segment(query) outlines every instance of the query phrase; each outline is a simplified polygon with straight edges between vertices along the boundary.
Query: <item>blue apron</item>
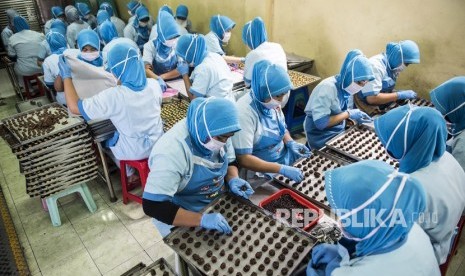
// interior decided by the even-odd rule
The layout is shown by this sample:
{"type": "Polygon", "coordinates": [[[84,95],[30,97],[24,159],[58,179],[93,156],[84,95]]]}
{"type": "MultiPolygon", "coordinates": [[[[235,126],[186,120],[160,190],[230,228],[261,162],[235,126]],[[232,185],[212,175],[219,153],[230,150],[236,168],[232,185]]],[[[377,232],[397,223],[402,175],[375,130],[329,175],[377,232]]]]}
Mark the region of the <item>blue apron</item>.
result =
{"type": "Polygon", "coordinates": [[[143,48],[144,44],[148,42],[150,34],[148,27],[134,27],[137,33],[137,36],[136,43],[141,51],[143,51],[143,48]]]}
{"type": "MultiPolygon", "coordinates": [[[[174,195],[172,199],[173,203],[189,211],[198,212],[207,205],[224,193],[226,189],[224,182],[224,178],[227,172],[229,163],[224,148],[220,152],[220,157],[218,162],[214,162],[208,159],[203,158],[199,156],[193,150],[193,158],[194,164],[193,173],[189,181],[186,185],[184,189],[174,195]]],[[[170,233],[171,226],[157,220],[153,218],[153,221],[163,238],[170,233]]],[[[189,136],[186,140],[191,149],[193,148],[189,136]]]]}
{"type": "Polygon", "coordinates": [[[153,72],[157,75],[160,75],[168,72],[173,70],[177,68],[177,57],[173,48],[170,53],[166,58],[162,58],[156,51],[155,56],[152,61],[153,72]]]}

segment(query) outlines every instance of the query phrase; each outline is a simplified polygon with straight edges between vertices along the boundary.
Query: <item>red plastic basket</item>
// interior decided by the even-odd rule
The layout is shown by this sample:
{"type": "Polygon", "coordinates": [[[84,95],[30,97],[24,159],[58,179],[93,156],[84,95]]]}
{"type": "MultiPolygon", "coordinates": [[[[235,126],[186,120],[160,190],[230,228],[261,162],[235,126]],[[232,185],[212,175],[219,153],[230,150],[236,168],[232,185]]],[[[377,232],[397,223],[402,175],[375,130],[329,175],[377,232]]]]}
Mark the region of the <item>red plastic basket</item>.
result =
{"type": "MultiPolygon", "coordinates": [[[[314,211],[315,214],[317,214],[316,218],[309,223],[303,227],[299,227],[306,231],[308,230],[318,223],[319,219],[323,217],[324,214],[322,210],[301,196],[291,190],[287,189],[282,189],[265,199],[260,202],[259,205],[262,208],[270,203],[275,200],[286,194],[289,195],[297,202],[308,209],[314,211]]],[[[282,209],[286,209],[285,205],[282,209]]]]}

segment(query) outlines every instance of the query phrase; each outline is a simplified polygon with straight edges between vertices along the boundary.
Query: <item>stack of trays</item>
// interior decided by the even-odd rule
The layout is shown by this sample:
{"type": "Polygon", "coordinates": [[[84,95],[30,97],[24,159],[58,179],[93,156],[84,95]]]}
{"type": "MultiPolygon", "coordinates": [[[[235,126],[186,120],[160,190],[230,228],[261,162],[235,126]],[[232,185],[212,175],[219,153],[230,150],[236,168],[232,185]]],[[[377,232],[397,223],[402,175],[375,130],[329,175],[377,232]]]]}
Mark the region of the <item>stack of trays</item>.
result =
{"type": "Polygon", "coordinates": [[[297,183],[290,179],[281,175],[276,175],[274,178],[277,182],[305,197],[319,206],[328,210],[330,210],[330,208],[325,191],[325,179],[324,172],[337,168],[347,164],[346,162],[331,157],[321,152],[313,151],[311,157],[298,160],[293,166],[300,169],[304,175],[303,182],[297,183]]]}
{"type": "Polygon", "coordinates": [[[9,117],[2,121],[3,129],[2,136],[7,142],[18,159],[26,179],[26,191],[32,197],[38,196],[47,197],[72,185],[88,181],[97,176],[97,166],[94,152],[92,148],[92,139],[83,120],[76,117],[69,117],[66,109],[56,103],[45,106],[9,117]]]}
{"type": "Polygon", "coordinates": [[[232,235],[221,234],[212,230],[208,231],[200,228],[176,228],[163,240],[186,261],[206,275],[291,275],[307,255],[316,242],[311,236],[299,229],[293,228],[274,219],[271,214],[247,201],[227,193],[213,202],[204,209],[204,213],[219,213],[224,216],[233,230],[232,235]]]}
{"type": "Polygon", "coordinates": [[[179,121],[183,119],[187,116],[187,111],[190,103],[185,100],[177,98],[173,98],[170,102],[162,104],[161,112],[161,116],[163,123],[163,129],[165,133],[170,129],[179,121]]]}
{"type": "Polygon", "coordinates": [[[166,276],[176,276],[178,275],[175,271],[167,262],[164,258],[159,259],[153,263],[147,266],[141,263],[137,266],[121,275],[122,276],[151,276],[155,275],[166,276]]]}
{"type": "Polygon", "coordinates": [[[399,166],[398,162],[390,158],[387,154],[381,142],[372,128],[364,125],[356,125],[333,138],[325,144],[327,147],[341,154],[343,154],[357,161],[364,160],[381,160],[396,168],[400,167],[399,166]]]}
{"type": "Polygon", "coordinates": [[[87,122],[90,128],[91,133],[94,139],[99,140],[105,140],[112,137],[114,133],[116,130],[115,126],[112,124],[111,120],[107,119],[108,120],[94,120],[87,122]]]}

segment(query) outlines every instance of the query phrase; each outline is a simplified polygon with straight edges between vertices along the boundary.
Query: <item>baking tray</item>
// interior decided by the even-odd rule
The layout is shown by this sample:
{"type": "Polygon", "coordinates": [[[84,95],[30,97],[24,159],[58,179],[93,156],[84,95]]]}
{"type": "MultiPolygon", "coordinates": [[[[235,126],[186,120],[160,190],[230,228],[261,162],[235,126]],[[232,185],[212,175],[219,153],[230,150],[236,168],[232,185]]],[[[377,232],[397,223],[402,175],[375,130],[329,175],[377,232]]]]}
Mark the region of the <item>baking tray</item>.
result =
{"type": "Polygon", "coordinates": [[[75,173],[88,170],[93,168],[97,169],[97,165],[96,160],[82,160],[75,163],[72,167],[68,166],[56,167],[52,169],[46,170],[42,170],[42,172],[31,176],[30,175],[26,177],[26,182],[27,180],[28,185],[34,186],[51,179],[62,178],[71,176],[75,173]]]}
{"type": "Polygon", "coordinates": [[[224,216],[233,230],[232,235],[223,235],[215,231],[192,227],[182,227],[176,228],[164,239],[165,243],[175,251],[187,262],[206,275],[255,275],[259,274],[290,275],[299,265],[315,244],[315,239],[305,232],[299,229],[290,227],[286,222],[279,221],[273,218],[272,214],[258,207],[251,202],[227,193],[221,196],[204,208],[203,213],[219,213],[224,216]]]}
{"type": "Polygon", "coordinates": [[[46,155],[38,157],[27,159],[21,159],[21,163],[24,168],[31,166],[38,167],[49,164],[59,162],[64,162],[68,159],[77,155],[83,155],[92,152],[93,154],[92,146],[91,144],[79,145],[73,148],[56,149],[59,152],[52,152],[46,155]]]}
{"type": "Polygon", "coordinates": [[[21,144],[17,139],[5,125],[1,122],[0,123],[0,136],[9,146],[12,149],[16,148],[21,146],[21,144]]]}
{"type": "Polygon", "coordinates": [[[153,263],[147,266],[141,263],[135,267],[128,271],[122,274],[121,276],[150,276],[154,275],[171,276],[178,276],[178,275],[174,270],[167,262],[164,258],[160,258],[153,263]]]}
{"type": "Polygon", "coordinates": [[[331,149],[358,161],[363,160],[381,160],[398,169],[399,163],[388,156],[381,142],[372,128],[365,125],[357,125],[339,134],[327,142],[326,141],[326,146],[331,149]]]}
{"type": "Polygon", "coordinates": [[[61,185],[49,186],[34,187],[32,188],[26,187],[27,192],[30,197],[34,197],[39,196],[42,198],[44,198],[63,190],[73,185],[78,184],[89,181],[95,179],[98,175],[97,171],[93,173],[81,176],[68,181],[69,182],[62,182],[61,185]]]}
{"type": "Polygon", "coordinates": [[[37,185],[30,185],[26,181],[26,190],[28,194],[33,193],[47,191],[52,190],[56,190],[61,187],[69,185],[66,183],[78,184],[84,182],[84,181],[80,179],[92,179],[96,177],[89,178],[92,176],[97,175],[97,170],[93,168],[75,174],[70,177],[57,178],[49,180],[42,182],[37,185]]]}
{"type": "Polygon", "coordinates": [[[57,159],[52,162],[44,162],[40,164],[32,163],[21,163],[25,175],[34,174],[44,170],[52,169],[57,166],[62,165],[69,165],[69,167],[72,167],[74,162],[75,163],[83,160],[87,160],[91,161],[95,160],[95,156],[93,151],[89,151],[85,152],[80,152],[76,153],[64,160],[60,159],[57,159]]]}
{"type": "Polygon", "coordinates": [[[390,104],[390,105],[382,111],[387,112],[389,111],[400,106],[403,106],[409,103],[413,105],[419,106],[432,107],[434,108],[434,104],[430,101],[425,99],[419,98],[414,98],[416,99],[404,100],[399,100],[390,104]]]}
{"type": "Polygon", "coordinates": [[[187,116],[187,111],[189,106],[189,102],[183,99],[178,98],[174,98],[168,103],[162,104],[161,111],[161,116],[163,123],[163,129],[165,133],[174,126],[178,122],[183,119],[187,116]]]}
{"type": "Polygon", "coordinates": [[[349,163],[334,158],[321,152],[316,151],[312,151],[312,155],[308,158],[304,158],[297,161],[292,165],[295,167],[301,169],[304,175],[304,179],[299,183],[294,182],[294,181],[282,175],[277,174],[274,178],[279,184],[296,192],[317,205],[327,210],[331,210],[326,196],[324,176],[325,171],[337,168],[345,165],[349,163]]]}
{"type": "Polygon", "coordinates": [[[322,78],[311,75],[305,73],[299,72],[292,70],[288,70],[288,73],[292,83],[294,91],[295,90],[299,88],[307,86],[321,80],[321,79],[322,78]]]}

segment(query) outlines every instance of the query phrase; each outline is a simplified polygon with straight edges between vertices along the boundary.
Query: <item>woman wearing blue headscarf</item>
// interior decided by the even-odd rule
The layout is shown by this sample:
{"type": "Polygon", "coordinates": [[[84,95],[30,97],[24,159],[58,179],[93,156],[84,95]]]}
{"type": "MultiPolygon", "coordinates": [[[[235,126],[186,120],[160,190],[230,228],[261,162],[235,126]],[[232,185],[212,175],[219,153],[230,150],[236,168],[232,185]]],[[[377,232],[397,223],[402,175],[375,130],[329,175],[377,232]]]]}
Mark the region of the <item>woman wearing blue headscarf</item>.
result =
{"type": "Polygon", "coordinates": [[[108,57],[107,59],[108,53],[115,45],[123,43],[129,44],[138,50],[138,54],[140,51],[137,45],[133,40],[123,37],[118,37],[118,34],[116,28],[112,22],[107,20],[97,28],[98,32],[101,42],[104,46],[102,50],[103,63],[106,68],[108,57]]]}
{"type": "Polygon", "coordinates": [[[42,48],[41,43],[45,38],[43,34],[31,30],[26,20],[20,16],[15,16],[13,21],[15,32],[9,39],[8,54],[11,58],[17,58],[14,67],[21,83],[23,76],[30,76],[35,74],[42,73],[42,67],[38,65],[38,58],[37,54],[42,48]]]}
{"type": "Polygon", "coordinates": [[[345,120],[350,118],[360,123],[371,120],[369,116],[358,109],[348,109],[349,98],[360,91],[366,83],[374,78],[373,72],[367,58],[363,54],[360,50],[352,50],[347,55],[338,75],[325,79],[317,85],[311,94],[305,109],[306,117],[304,124],[308,145],[313,149],[319,149],[324,146],[326,142],[344,130],[345,126],[345,120]]]}
{"type": "Polygon", "coordinates": [[[447,122],[448,132],[452,137],[450,141],[451,149],[452,154],[465,171],[465,90],[465,76],[458,76],[460,77],[455,77],[449,80],[432,90],[430,93],[431,100],[435,106],[435,108],[441,112],[447,122]]]}
{"type": "Polygon", "coordinates": [[[268,42],[267,34],[264,22],[259,16],[250,21],[244,25],[242,32],[242,40],[251,51],[247,55],[245,59],[244,76],[244,80],[247,87],[249,87],[251,82],[254,65],[258,62],[265,59],[284,68],[287,72],[287,60],[286,55],[281,45],[277,43],[268,42]]]}
{"type": "Polygon", "coordinates": [[[66,6],[65,11],[66,17],[70,24],[67,29],[67,37],[68,45],[72,48],[76,48],[77,44],[76,43],[77,37],[80,31],[86,29],[90,29],[90,25],[82,20],[77,9],[73,6],[66,6]]]}
{"type": "Polygon", "coordinates": [[[352,255],[341,243],[335,245],[325,244],[318,245],[312,249],[312,259],[307,268],[307,276],[326,275],[338,276],[363,275],[377,275],[381,276],[406,275],[438,276],[440,274],[429,238],[416,222],[424,214],[427,201],[423,187],[418,181],[406,174],[399,173],[383,161],[366,160],[326,172],[326,193],[333,212],[338,215],[342,231],[346,239],[356,242],[355,251],[352,255]]]}
{"type": "Polygon", "coordinates": [[[44,61],[42,65],[44,73],[44,81],[48,87],[61,88],[56,90],[56,98],[57,102],[63,105],[66,105],[66,101],[62,86],[61,79],[57,80],[59,76],[59,69],[58,64],[60,55],[67,49],[67,43],[65,35],[62,30],[53,28],[51,28],[47,34],[46,39],[50,47],[51,53],[44,61]],[[60,82],[56,87],[55,84],[56,82],[60,82]]]}
{"type": "Polygon", "coordinates": [[[229,138],[240,130],[237,108],[227,100],[212,97],[207,99],[201,98],[193,100],[189,107],[187,117],[179,122],[162,137],[153,148],[149,160],[150,171],[143,195],[143,209],[146,214],[155,218],[154,223],[163,237],[169,234],[171,226],[199,227],[214,230],[224,233],[230,233],[231,229],[226,219],[218,213],[202,214],[200,210],[224,193],[228,187],[232,193],[247,198],[253,193],[251,185],[238,177],[238,171],[233,147],[229,138]]]}
{"type": "Polygon", "coordinates": [[[90,9],[88,5],[87,4],[82,2],[78,2],[77,4],[76,2],[76,8],[78,11],[81,18],[84,22],[88,23],[91,28],[91,29],[95,29],[97,26],[97,22],[96,17],[92,14],[90,9]]]}
{"type": "Polygon", "coordinates": [[[180,36],[178,27],[172,15],[165,11],[160,11],[158,15],[156,27],[158,33],[157,38],[148,42],[144,45],[143,58],[147,77],[157,79],[161,79],[160,81],[176,78],[181,74],[176,70],[177,66],[177,58],[175,49],[178,38],[180,36]]]}
{"type": "Polygon", "coordinates": [[[78,34],[77,41],[78,47],[81,53],[80,53],[77,58],[85,62],[93,65],[99,67],[103,66],[103,60],[100,51],[100,40],[98,35],[94,30],[86,29],[88,30],[83,30],[78,34]]]}
{"type": "MultiPolygon", "coordinates": [[[[43,63],[46,58],[47,57],[52,54],[52,53],[48,42],[46,38],[41,44],[41,49],[38,53],[37,56],[37,61],[39,66],[42,66],[43,63]]],[[[67,24],[63,18],[63,20],[59,19],[55,19],[51,20],[51,23],[48,29],[45,33],[46,36],[52,27],[53,28],[57,31],[61,33],[66,37],[67,24]]]]}
{"type": "Polygon", "coordinates": [[[97,21],[97,25],[98,25],[96,29],[103,23],[108,20],[108,21],[110,20],[110,16],[108,12],[106,10],[102,10],[102,9],[97,12],[97,18],[96,16],[97,21]]]}
{"type": "Polygon", "coordinates": [[[297,182],[301,181],[303,177],[300,169],[289,167],[299,158],[310,156],[310,151],[303,145],[294,141],[287,130],[283,113],[281,109],[281,102],[284,97],[292,88],[292,84],[288,75],[285,69],[266,60],[262,60],[255,65],[253,70],[252,85],[252,92],[242,97],[237,103],[240,116],[240,120],[241,130],[234,136],[232,140],[239,164],[243,167],[256,172],[269,173],[280,173],[288,177],[297,182]]]}
{"type": "Polygon", "coordinates": [[[181,29],[181,35],[189,33],[193,33],[192,24],[191,20],[189,19],[188,18],[189,11],[187,6],[182,4],[176,8],[176,11],[175,16],[176,22],[181,29]]]}
{"type": "Polygon", "coordinates": [[[400,73],[410,64],[420,64],[420,53],[418,45],[414,41],[409,40],[387,43],[386,52],[374,56],[369,59],[376,77],[366,85],[354,100],[360,106],[368,104],[381,106],[398,100],[411,99],[416,98],[417,94],[411,90],[404,90],[394,91],[397,79],[400,73]]]}
{"type": "Polygon", "coordinates": [[[464,183],[465,173],[453,156],[445,151],[446,147],[447,132],[444,118],[437,110],[427,107],[419,107],[407,105],[392,110],[374,121],[375,130],[380,140],[392,158],[399,160],[401,172],[410,174],[422,183],[427,195],[427,202],[426,213],[434,215],[433,220],[426,220],[420,224],[430,237],[439,264],[444,264],[450,249],[451,241],[456,226],[465,208],[465,187],[464,183]]]}
{"type": "MultiPolygon", "coordinates": [[[[160,117],[162,97],[162,93],[155,80],[146,78],[143,63],[137,49],[128,44],[122,43],[113,47],[108,54],[108,68],[118,81],[118,86],[107,89],[92,97],[84,99],[79,99],[74,87],[71,77],[71,71],[64,58],[60,58],[59,65],[61,78],[63,79],[67,105],[70,111],[74,114],[82,115],[86,121],[96,119],[110,119],[117,130],[114,137],[107,143],[116,160],[138,160],[148,158],[153,146],[163,133],[162,122],[160,117]]],[[[132,170],[127,170],[129,182],[133,182],[138,178],[132,170]]]]}
{"type": "Polygon", "coordinates": [[[220,15],[213,15],[210,21],[210,32],[205,35],[205,39],[208,51],[219,54],[225,59],[227,63],[239,63],[244,61],[244,58],[237,57],[231,56],[226,55],[224,50],[223,45],[227,45],[231,37],[231,33],[233,28],[235,27],[236,23],[226,16],[220,15]]]}
{"type": "Polygon", "coordinates": [[[124,37],[128,38],[132,40],[137,44],[139,49],[143,51],[144,44],[148,42],[150,34],[151,28],[148,24],[149,24],[150,18],[149,12],[144,6],[140,6],[135,12],[135,19],[132,23],[128,23],[124,30],[124,37]]]}
{"type": "Polygon", "coordinates": [[[198,97],[208,97],[212,96],[229,99],[231,101],[235,102],[235,98],[232,92],[233,82],[231,78],[231,71],[223,58],[218,54],[207,51],[204,36],[198,35],[187,34],[181,36],[177,42],[176,53],[185,62],[179,62],[177,68],[178,72],[182,75],[186,88],[187,93],[191,99],[198,97]],[[195,67],[189,78],[189,65],[195,67]]]}
{"type": "Polygon", "coordinates": [[[1,33],[1,37],[4,49],[6,50],[8,46],[9,42],[9,38],[13,35],[15,31],[14,28],[14,17],[20,15],[13,9],[6,9],[5,11],[7,18],[8,23],[2,31],[1,33]]]}
{"type": "Polygon", "coordinates": [[[44,33],[47,34],[51,28],[51,25],[54,21],[59,20],[66,23],[65,14],[63,10],[60,6],[54,6],[51,8],[51,12],[52,18],[45,23],[44,28],[44,33]]]}
{"type": "Polygon", "coordinates": [[[124,35],[124,29],[126,25],[123,20],[116,16],[114,14],[113,8],[111,4],[107,2],[103,2],[100,6],[100,10],[104,10],[108,13],[110,17],[110,21],[114,24],[118,34],[118,37],[123,37],[124,35]]]}

